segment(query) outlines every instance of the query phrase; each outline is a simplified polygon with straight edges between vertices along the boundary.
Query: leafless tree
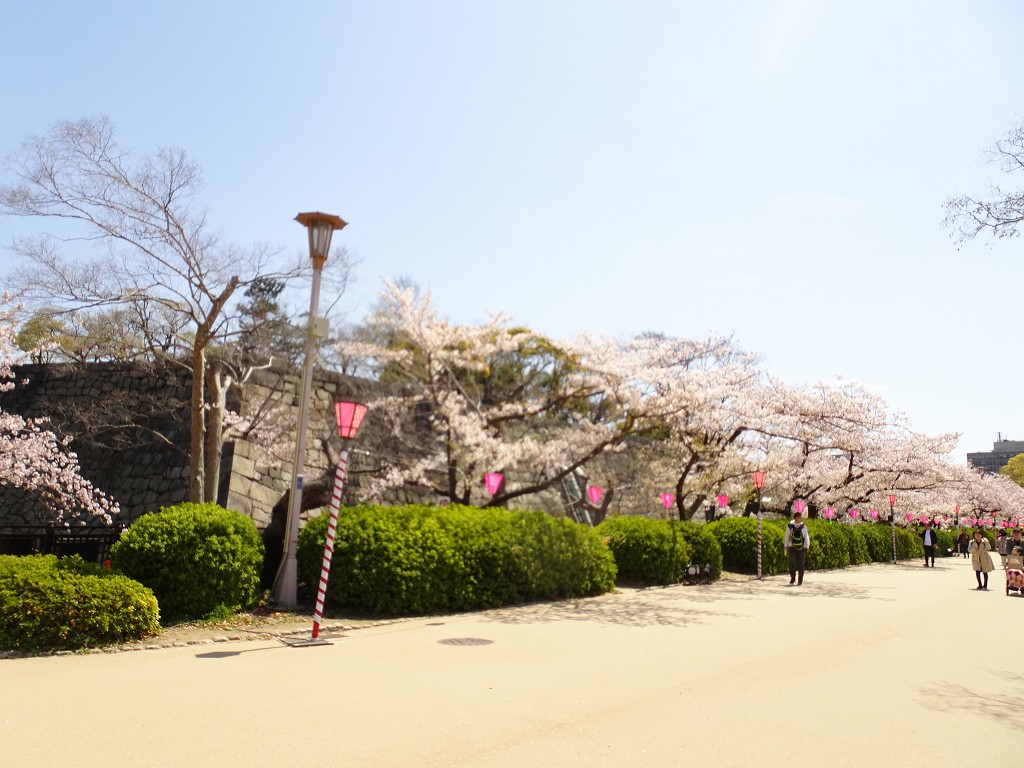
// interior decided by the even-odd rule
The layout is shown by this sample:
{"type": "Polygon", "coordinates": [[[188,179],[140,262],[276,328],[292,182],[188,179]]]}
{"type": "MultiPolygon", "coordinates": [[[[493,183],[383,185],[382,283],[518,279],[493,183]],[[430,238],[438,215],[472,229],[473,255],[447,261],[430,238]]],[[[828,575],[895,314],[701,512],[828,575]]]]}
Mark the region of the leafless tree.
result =
{"type": "MultiPolygon", "coordinates": [[[[294,280],[312,269],[307,259],[298,256],[289,262],[277,251],[261,244],[244,250],[223,241],[211,227],[198,197],[202,182],[199,166],[181,149],[160,148],[153,154],[136,153],[117,144],[115,126],[105,117],[60,122],[44,135],[31,137],[7,160],[5,183],[0,184],[0,215],[47,220],[54,231],[14,240],[10,249],[24,260],[14,279],[38,303],[67,310],[121,306],[136,314],[136,324],[152,355],[191,370],[189,499],[200,502],[206,495],[207,451],[207,360],[210,349],[232,333],[232,310],[239,294],[257,279],[294,280]]],[[[344,257],[332,260],[335,267],[348,265],[344,257]]]]}
{"type": "Polygon", "coordinates": [[[949,198],[945,204],[946,212],[945,224],[958,244],[969,240],[986,231],[996,239],[1018,236],[1020,226],[1024,221],[1024,118],[1003,137],[997,140],[987,154],[989,162],[996,165],[1003,172],[1014,179],[1016,187],[1009,190],[995,183],[986,195],[978,197],[960,195],[949,198]]]}

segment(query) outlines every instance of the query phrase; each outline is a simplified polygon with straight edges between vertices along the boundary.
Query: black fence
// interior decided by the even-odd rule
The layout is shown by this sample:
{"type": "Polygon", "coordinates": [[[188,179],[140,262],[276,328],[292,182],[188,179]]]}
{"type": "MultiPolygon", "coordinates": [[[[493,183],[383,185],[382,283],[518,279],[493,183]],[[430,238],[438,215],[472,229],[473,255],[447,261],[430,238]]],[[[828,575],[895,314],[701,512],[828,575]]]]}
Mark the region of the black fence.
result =
{"type": "Polygon", "coordinates": [[[110,546],[119,539],[123,528],[78,526],[69,528],[53,526],[0,526],[0,555],[54,554],[59,557],[78,555],[84,560],[102,564],[109,558],[110,546]]]}

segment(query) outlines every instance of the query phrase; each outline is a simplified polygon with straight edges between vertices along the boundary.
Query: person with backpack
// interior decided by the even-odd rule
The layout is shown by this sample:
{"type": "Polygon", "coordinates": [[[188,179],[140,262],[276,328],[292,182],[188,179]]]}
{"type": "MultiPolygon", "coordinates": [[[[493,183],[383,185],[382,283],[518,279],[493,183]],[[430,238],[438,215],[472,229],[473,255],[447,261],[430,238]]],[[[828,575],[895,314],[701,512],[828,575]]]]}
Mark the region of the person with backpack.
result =
{"type": "Polygon", "coordinates": [[[806,561],[806,554],[810,546],[810,536],[801,511],[795,511],[793,520],[788,523],[784,537],[784,547],[788,560],[790,578],[789,585],[801,586],[803,581],[806,561]]]}

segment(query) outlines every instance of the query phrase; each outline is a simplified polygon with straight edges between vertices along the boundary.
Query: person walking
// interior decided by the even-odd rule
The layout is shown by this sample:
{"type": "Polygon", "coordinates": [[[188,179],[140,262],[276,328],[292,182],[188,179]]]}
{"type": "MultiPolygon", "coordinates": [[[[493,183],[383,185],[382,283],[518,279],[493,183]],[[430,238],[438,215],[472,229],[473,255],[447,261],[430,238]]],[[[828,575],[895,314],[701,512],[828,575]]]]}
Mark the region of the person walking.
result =
{"type": "Polygon", "coordinates": [[[930,521],[924,522],[924,529],[921,534],[924,551],[924,566],[929,568],[929,560],[931,568],[935,566],[935,552],[938,542],[937,532],[933,529],[930,521]]]}
{"type": "Polygon", "coordinates": [[[971,556],[972,566],[975,572],[978,585],[977,590],[988,590],[988,573],[994,570],[994,564],[989,553],[991,546],[981,530],[976,530],[969,545],[969,551],[971,556]]]}
{"type": "Polygon", "coordinates": [[[1007,545],[1008,541],[1004,531],[1000,530],[995,540],[996,546],[996,551],[999,555],[1001,559],[1001,564],[1004,569],[1006,568],[1008,549],[1007,545]]]}
{"type": "Polygon", "coordinates": [[[1024,537],[1020,528],[1014,528],[1012,532],[1006,541],[1005,548],[1007,554],[1012,553],[1013,548],[1020,546],[1024,551],[1024,537]]]}
{"type": "Polygon", "coordinates": [[[806,561],[806,554],[810,546],[810,537],[801,511],[795,511],[793,520],[788,523],[784,537],[784,547],[788,560],[790,578],[789,585],[801,586],[803,581],[806,561]]]}
{"type": "Polygon", "coordinates": [[[957,538],[957,545],[959,553],[961,554],[963,558],[967,558],[970,539],[966,531],[962,530],[961,531],[957,538]]]}

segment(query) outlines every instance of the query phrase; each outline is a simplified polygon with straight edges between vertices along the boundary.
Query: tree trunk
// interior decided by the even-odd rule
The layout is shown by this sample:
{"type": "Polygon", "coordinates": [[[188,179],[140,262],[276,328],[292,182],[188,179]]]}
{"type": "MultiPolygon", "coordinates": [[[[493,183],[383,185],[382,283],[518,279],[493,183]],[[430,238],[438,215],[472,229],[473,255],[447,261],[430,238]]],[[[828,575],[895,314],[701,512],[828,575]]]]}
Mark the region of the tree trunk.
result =
{"type": "Polygon", "coordinates": [[[204,458],[205,436],[205,348],[197,338],[193,349],[192,360],[192,380],[190,404],[190,468],[188,497],[190,502],[199,503],[203,501],[204,493],[204,477],[205,463],[204,458]]]}
{"type": "Polygon", "coordinates": [[[204,482],[204,502],[216,502],[218,497],[223,440],[223,421],[226,408],[226,398],[232,383],[231,375],[225,375],[223,364],[218,361],[211,361],[208,370],[208,387],[211,402],[208,414],[204,454],[205,473],[204,482]]]}

